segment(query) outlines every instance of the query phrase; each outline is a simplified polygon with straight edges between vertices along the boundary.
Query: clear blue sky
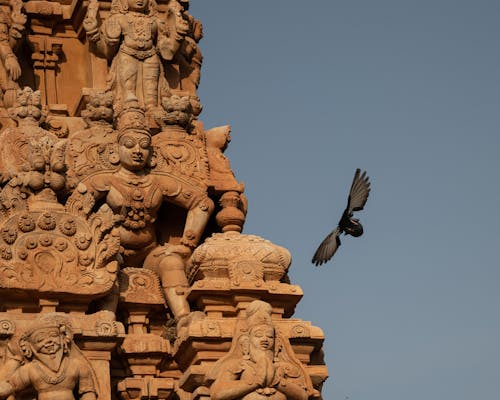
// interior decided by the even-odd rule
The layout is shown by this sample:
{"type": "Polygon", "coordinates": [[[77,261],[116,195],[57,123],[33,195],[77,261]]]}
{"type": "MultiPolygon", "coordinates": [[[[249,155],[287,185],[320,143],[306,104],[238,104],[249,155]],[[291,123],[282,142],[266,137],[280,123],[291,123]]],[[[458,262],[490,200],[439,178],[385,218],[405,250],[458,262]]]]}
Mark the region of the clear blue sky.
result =
{"type": "Polygon", "coordinates": [[[500,0],[347,0],[283,1],[191,0],[191,13],[204,23],[202,84],[199,93],[205,108],[201,116],[207,128],[231,123],[233,140],[226,152],[239,179],[245,182],[250,209],[244,233],[257,234],[292,251],[291,279],[306,292],[294,315],[324,329],[326,359],[331,375],[323,390],[325,400],[471,400],[497,400],[500,392],[500,268],[499,264],[500,188],[500,0]],[[346,197],[356,166],[367,170],[372,180],[372,192],[364,211],[358,214],[366,229],[361,239],[346,237],[333,261],[318,269],[309,262],[318,244],[335,225],[345,205],[346,197]]]}

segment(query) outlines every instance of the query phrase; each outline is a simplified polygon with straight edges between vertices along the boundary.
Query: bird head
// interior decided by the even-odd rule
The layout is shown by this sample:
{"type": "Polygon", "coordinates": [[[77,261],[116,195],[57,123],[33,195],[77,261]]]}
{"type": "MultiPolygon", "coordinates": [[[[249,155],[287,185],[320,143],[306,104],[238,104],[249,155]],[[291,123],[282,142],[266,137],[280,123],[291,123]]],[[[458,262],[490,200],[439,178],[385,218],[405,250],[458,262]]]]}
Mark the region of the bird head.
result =
{"type": "Polygon", "coordinates": [[[352,236],[357,237],[361,236],[363,233],[363,227],[359,220],[354,218],[349,219],[350,223],[345,227],[344,232],[352,236]]]}

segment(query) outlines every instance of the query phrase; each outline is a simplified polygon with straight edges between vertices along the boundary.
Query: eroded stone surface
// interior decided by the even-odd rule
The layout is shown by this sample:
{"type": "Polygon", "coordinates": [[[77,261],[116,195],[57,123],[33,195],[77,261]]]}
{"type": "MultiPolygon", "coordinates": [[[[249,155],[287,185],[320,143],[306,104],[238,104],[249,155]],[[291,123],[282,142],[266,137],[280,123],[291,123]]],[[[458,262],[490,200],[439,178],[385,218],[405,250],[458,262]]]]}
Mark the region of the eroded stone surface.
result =
{"type": "Polygon", "coordinates": [[[289,251],[255,235],[241,234],[248,210],[243,184],[237,180],[224,153],[231,139],[229,126],[205,129],[199,118],[202,107],[197,93],[202,59],[199,42],[202,37],[202,24],[188,13],[188,0],[21,1],[11,0],[0,3],[0,398],[23,400],[40,399],[158,399],[163,400],[228,399],[320,399],[321,385],[328,375],[322,359],[323,333],[311,323],[291,318],[303,291],[289,282],[287,273],[292,260],[289,251]]]}

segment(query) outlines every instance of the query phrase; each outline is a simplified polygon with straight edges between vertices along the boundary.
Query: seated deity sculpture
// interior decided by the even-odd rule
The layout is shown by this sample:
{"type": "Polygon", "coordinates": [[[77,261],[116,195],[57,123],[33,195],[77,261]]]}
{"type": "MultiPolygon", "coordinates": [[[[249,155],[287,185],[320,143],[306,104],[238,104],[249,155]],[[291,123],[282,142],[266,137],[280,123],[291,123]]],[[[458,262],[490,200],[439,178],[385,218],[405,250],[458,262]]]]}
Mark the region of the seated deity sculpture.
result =
{"type": "Polygon", "coordinates": [[[118,142],[119,168],[115,171],[106,171],[94,174],[83,179],[67,202],[83,202],[90,197],[89,213],[93,204],[105,201],[119,220],[120,252],[124,267],[145,267],[155,270],[159,275],[168,304],[176,319],[188,316],[190,309],[183,292],[189,287],[185,271],[185,262],[200,240],[214,207],[213,203],[204,191],[200,190],[173,176],[151,172],[150,167],[152,156],[151,135],[145,126],[144,114],[139,110],[128,112],[119,117],[117,138],[118,142]],[[186,221],[180,242],[175,244],[168,243],[160,244],[157,239],[156,226],[159,209],[165,203],[170,203],[187,210],[186,221]]]}
{"type": "Polygon", "coordinates": [[[286,342],[277,336],[275,327],[271,321],[271,306],[267,303],[258,300],[251,303],[247,310],[247,331],[234,339],[233,346],[228,356],[220,360],[215,366],[211,374],[215,379],[210,389],[210,399],[215,400],[307,400],[312,391],[312,387],[302,366],[287,347],[286,342]]]}
{"type": "Polygon", "coordinates": [[[32,327],[22,334],[18,344],[23,357],[22,364],[11,373],[7,375],[7,379],[0,381],[0,399],[4,399],[11,395],[26,389],[31,388],[36,391],[38,400],[75,400],[74,392],[76,388],[80,400],[96,400],[97,396],[94,373],[89,363],[81,353],[72,340],[72,334],[69,326],[56,316],[48,317],[35,321],[32,327]]]}

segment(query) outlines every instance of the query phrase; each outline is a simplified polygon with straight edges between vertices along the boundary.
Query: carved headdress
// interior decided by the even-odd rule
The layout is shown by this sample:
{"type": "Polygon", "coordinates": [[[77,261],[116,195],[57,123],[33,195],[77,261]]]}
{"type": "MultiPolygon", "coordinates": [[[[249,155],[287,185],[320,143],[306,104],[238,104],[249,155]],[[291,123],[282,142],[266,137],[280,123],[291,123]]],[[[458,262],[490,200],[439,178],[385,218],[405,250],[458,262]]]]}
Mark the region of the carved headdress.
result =
{"type": "Polygon", "coordinates": [[[142,133],[151,137],[151,134],[148,128],[146,123],[145,114],[142,110],[138,109],[123,111],[118,117],[117,126],[118,133],[117,140],[119,141],[120,139],[125,133],[130,131],[142,133]]]}
{"type": "MultiPolygon", "coordinates": [[[[112,0],[111,7],[111,14],[125,14],[127,13],[129,9],[128,2],[127,0],[112,0]]],[[[156,15],[158,12],[158,6],[155,0],[149,0],[149,4],[146,11],[146,14],[151,15],[156,15]]]]}
{"type": "Polygon", "coordinates": [[[249,305],[246,311],[246,319],[248,330],[256,326],[262,325],[266,325],[273,326],[271,318],[272,312],[272,308],[270,304],[260,300],[255,300],[249,305]]]}

